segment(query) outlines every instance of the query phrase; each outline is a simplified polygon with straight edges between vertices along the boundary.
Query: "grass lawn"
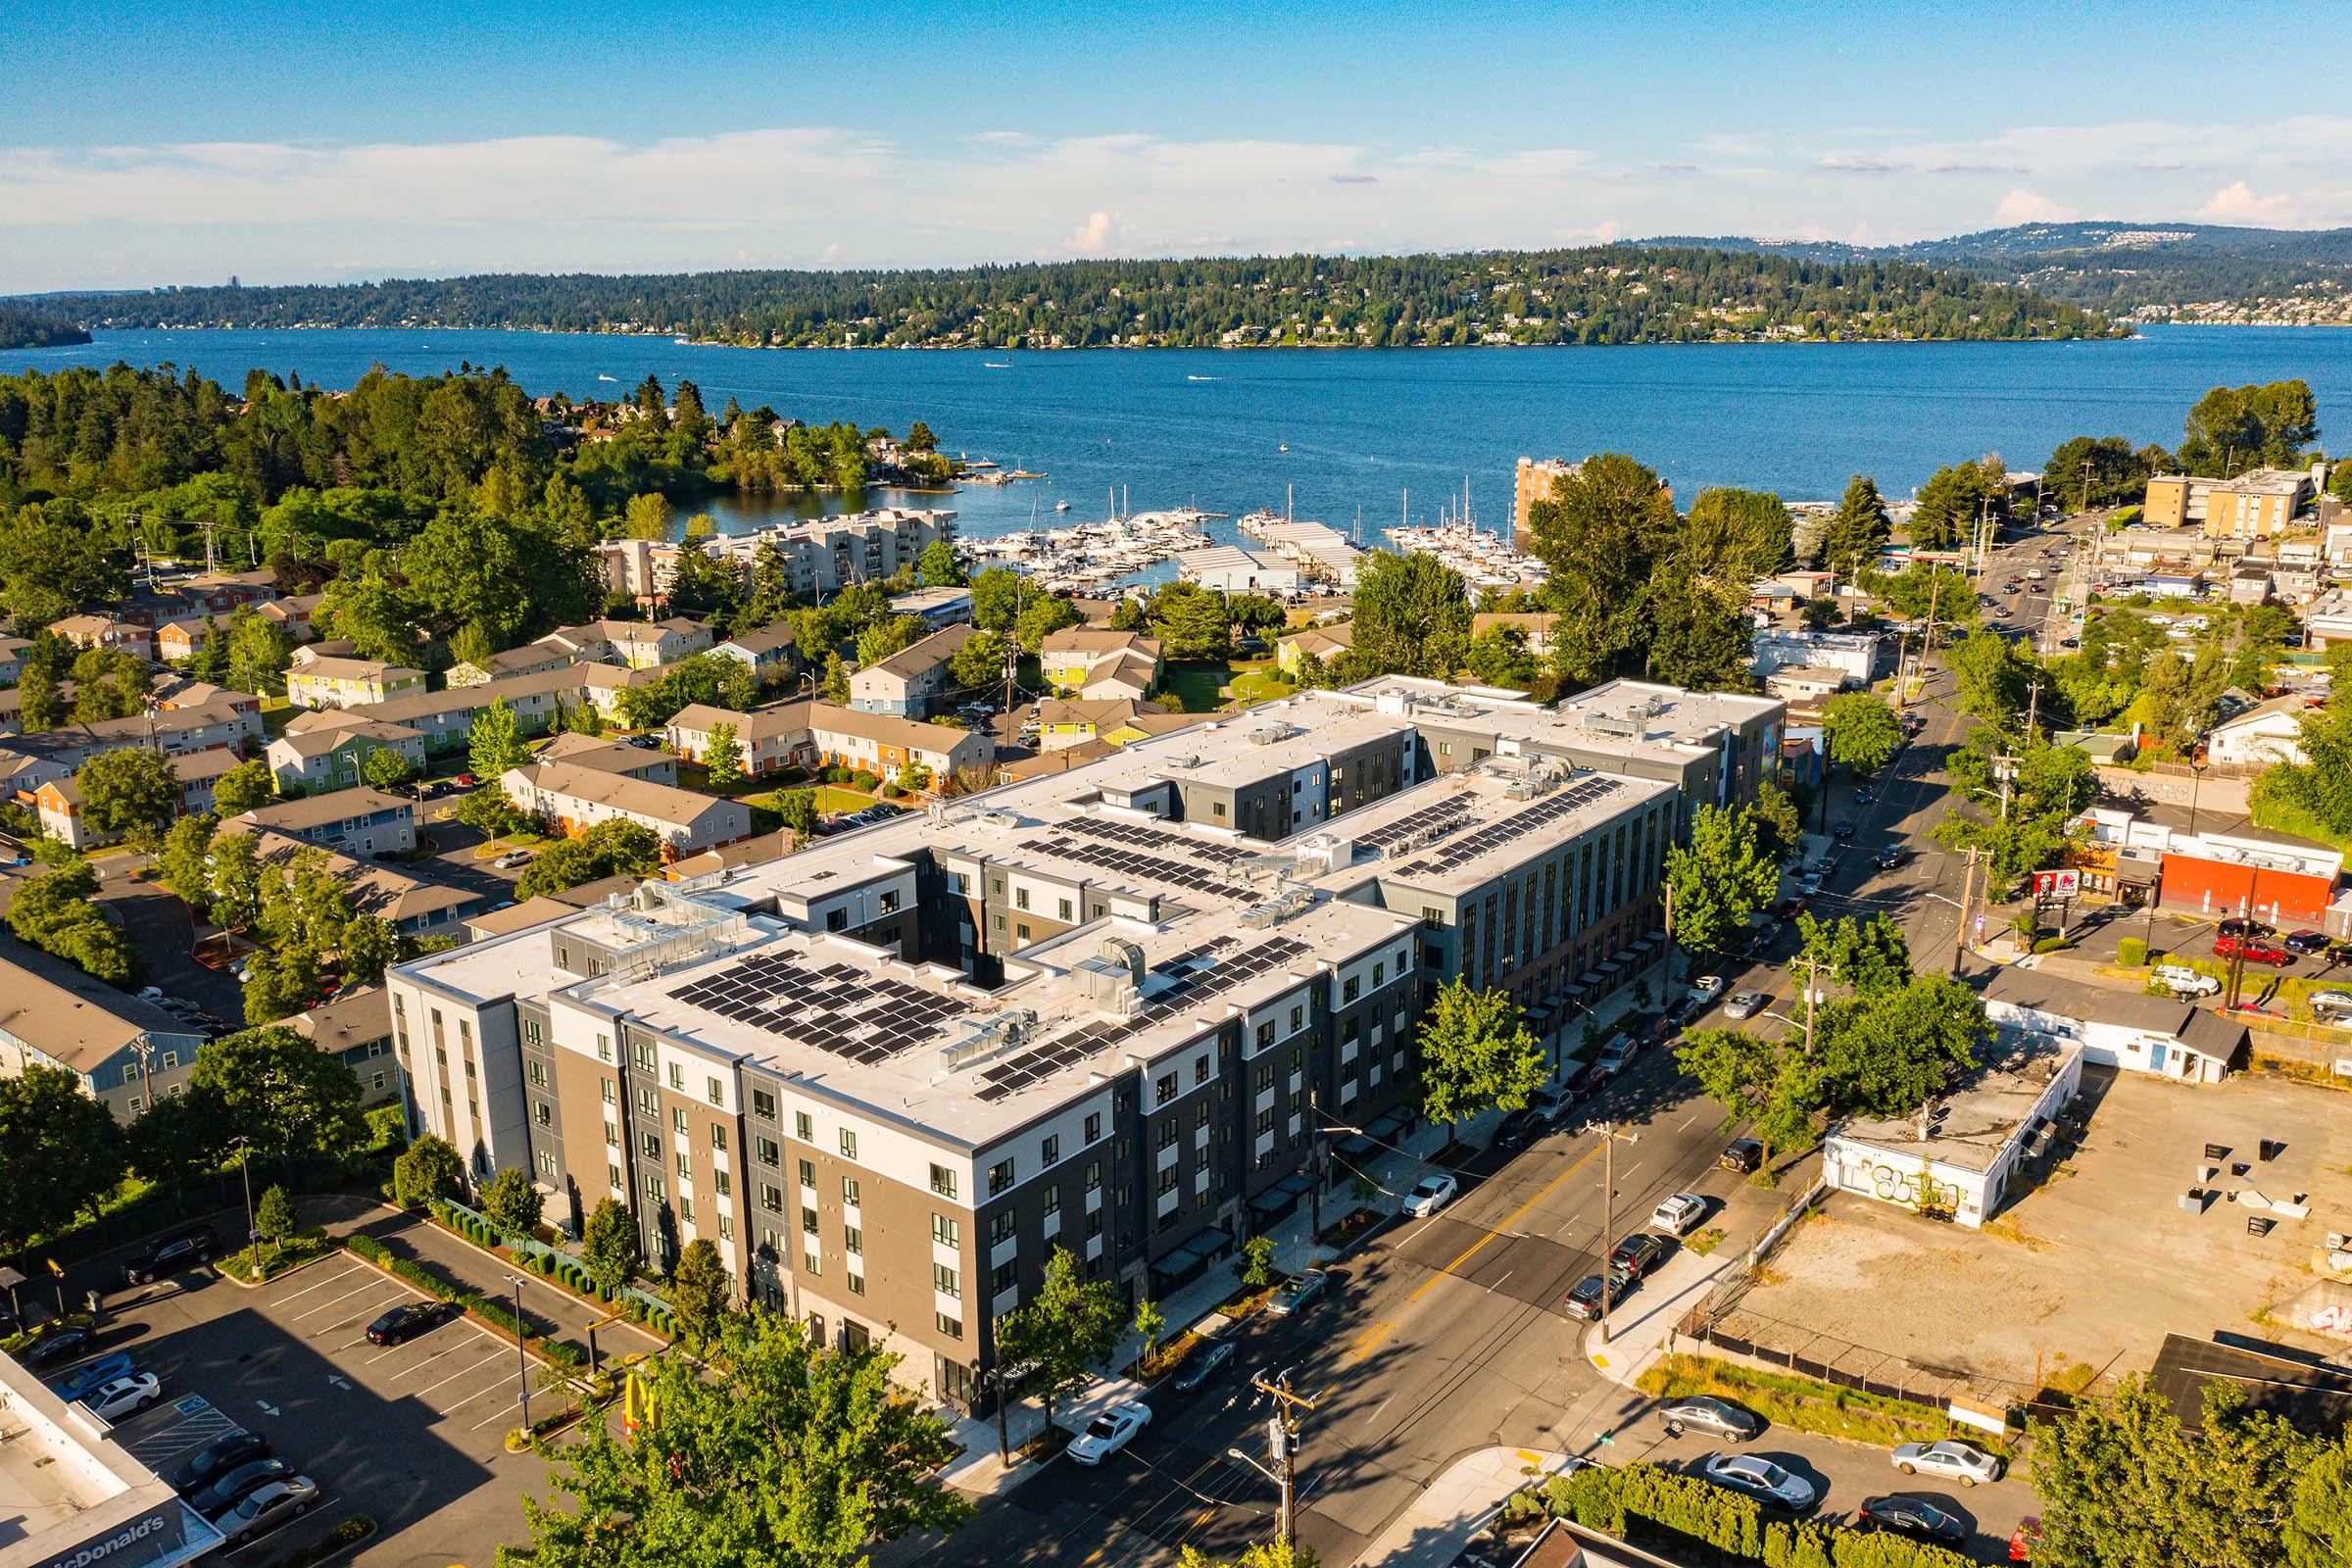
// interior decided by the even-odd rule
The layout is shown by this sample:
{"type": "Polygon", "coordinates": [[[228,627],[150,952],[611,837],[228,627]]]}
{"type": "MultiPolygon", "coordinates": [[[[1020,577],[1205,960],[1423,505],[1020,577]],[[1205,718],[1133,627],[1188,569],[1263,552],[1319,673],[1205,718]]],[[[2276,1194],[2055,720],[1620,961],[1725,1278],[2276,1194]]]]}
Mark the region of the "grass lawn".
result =
{"type": "MultiPolygon", "coordinates": [[[[1668,1355],[1640,1374],[1639,1388],[1662,1398],[1705,1395],[1737,1402],[1778,1426],[1882,1446],[1912,1441],[1934,1441],[1953,1434],[1955,1429],[1947,1414],[1931,1406],[1848,1390],[1797,1376],[1762,1371],[1699,1355],[1680,1353],[1668,1355]]],[[[1970,1432],[1973,1441],[1984,1443],[1983,1436],[1970,1432]]]]}
{"type": "Polygon", "coordinates": [[[1231,676],[1231,666],[1223,661],[1170,662],[1165,673],[1163,688],[1175,694],[1181,702],[1185,712],[1211,712],[1226,706],[1225,688],[1231,676]]]}
{"type": "Polygon", "coordinates": [[[1265,665],[1234,673],[1230,683],[1234,706],[1245,708],[1290,696],[1296,691],[1297,687],[1269,662],[1265,665]]]}

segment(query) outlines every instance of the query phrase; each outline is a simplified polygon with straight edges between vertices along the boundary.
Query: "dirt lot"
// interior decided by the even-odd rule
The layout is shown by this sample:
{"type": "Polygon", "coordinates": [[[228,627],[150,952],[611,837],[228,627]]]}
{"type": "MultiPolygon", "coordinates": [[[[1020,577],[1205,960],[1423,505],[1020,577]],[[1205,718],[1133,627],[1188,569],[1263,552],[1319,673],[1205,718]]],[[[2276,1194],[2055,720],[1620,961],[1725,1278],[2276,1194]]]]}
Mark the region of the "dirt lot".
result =
{"type": "Polygon", "coordinates": [[[2147,1368],[2167,1331],[2205,1336],[2219,1329],[2301,1341],[2289,1331],[2258,1325],[2256,1315],[2310,1284],[2313,1253],[2328,1230],[2352,1230],[2352,1097],[2329,1090],[2257,1076],[2200,1088],[2092,1069],[2084,1088],[2098,1100],[2083,1146],[2041,1187],[2006,1207],[1983,1234],[1923,1219],[1891,1206],[1841,1196],[1793,1233],[1727,1329],[1779,1348],[1826,1358],[1839,1339],[1858,1348],[1838,1359],[1861,1370],[1882,1356],[1958,1372],[1979,1383],[2065,1383],[2067,1370],[2082,1364],[2110,1375],[2147,1368]],[[2216,1200],[2200,1215],[2179,1207],[2209,1142],[2231,1149],[2217,1187],[2254,1187],[2275,1198],[2309,1194],[2310,1219],[2280,1221],[2265,1239],[2246,1234],[2249,1209],[2216,1200]],[[2285,1150],[2266,1165],[2256,1155],[2260,1139],[2283,1140],[2285,1150]],[[2232,1177],[2229,1165],[2253,1164],[2248,1177],[2232,1177]]]}

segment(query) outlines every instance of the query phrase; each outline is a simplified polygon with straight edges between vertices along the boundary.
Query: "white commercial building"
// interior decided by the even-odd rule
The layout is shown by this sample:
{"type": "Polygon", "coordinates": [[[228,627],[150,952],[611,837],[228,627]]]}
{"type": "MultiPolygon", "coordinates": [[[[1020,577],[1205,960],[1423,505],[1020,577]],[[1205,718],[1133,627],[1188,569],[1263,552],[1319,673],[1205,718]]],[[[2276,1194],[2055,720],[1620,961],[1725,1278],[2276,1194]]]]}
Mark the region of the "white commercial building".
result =
{"type": "Polygon", "coordinates": [[[2184,1000],[2098,988],[2031,970],[2004,967],[1984,993],[1987,1016],[1999,1030],[2080,1048],[2086,1063],[2144,1072],[2187,1082],[2218,1083],[2248,1045],[2247,1028],[2184,1000]]]}
{"type": "Polygon", "coordinates": [[[1876,633],[1768,628],[1756,630],[1751,643],[1754,672],[1767,676],[1785,667],[1838,670],[1851,685],[1869,685],[1888,664],[1886,640],[1876,633]]]}
{"type": "Polygon", "coordinates": [[[207,1555],[222,1544],[222,1534],[179,1498],[175,1492],[114,1438],[114,1427],[81,1404],[67,1404],[14,1359],[0,1355],[0,1568],[173,1568],[207,1555]]]}
{"type": "Polygon", "coordinates": [[[2082,1046],[2013,1032],[2004,1033],[1964,1087],[1932,1102],[1924,1114],[1894,1118],[1855,1118],[1835,1126],[1824,1146],[1823,1178],[1833,1189],[1882,1200],[1978,1229],[2000,1208],[2022,1164],[2046,1147],[2054,1119],[2079,1092],[2084,1054],[2082,1046]]]}

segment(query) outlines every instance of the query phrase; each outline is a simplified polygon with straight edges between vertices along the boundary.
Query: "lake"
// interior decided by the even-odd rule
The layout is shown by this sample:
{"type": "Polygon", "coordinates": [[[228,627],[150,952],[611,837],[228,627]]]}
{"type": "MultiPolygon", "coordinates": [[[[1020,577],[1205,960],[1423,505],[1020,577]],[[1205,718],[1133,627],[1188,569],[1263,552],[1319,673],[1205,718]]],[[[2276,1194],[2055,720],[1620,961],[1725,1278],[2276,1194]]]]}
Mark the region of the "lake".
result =
{"type": "MultiPolygon", "coordinates": [[[[2185,409],[2208,387],[2300,376],[2311,384],[2338,447],[2352,447],[2352,330],[2156,326],[2130,340],[2082,343],[1657,346],[1551,349],[994,352],[769,350],[692,346],[653,337],[497,331],[107,331],[86,347],[0,352],[0,370],[122,362],[189,367],[234,389],[253,366],[342,388],[376,365],[414,374],[502,365],[527,390],[608,398],[627,394],[646,374],[694,380],[714,413],[730,398],[817,423],[844,417],[900,431],[927,419],[946,449],[1050,473],[1049,480],[876,500],[954,507],[973,536],[1018,528],[1066,498],[1074,519],[1102,516],[1115,486],[1135,511],[1190,504],[1233,515],[1267,506],[1351,531],[1360,515],[1367,544],[1402,514],[1426,523],[1468,482],[1471,514],[1488,526],[1507,526],[1514,460],[1621,450],[1657,468],[1685,499],[1713,483],[1774,490],[1790,500],[1835,499],[1852,472],[1871,472],[1890,496],[1905,496],[1942,464],[1998,452],[2017,470],[2036,467],[2060,441],[2080,432],[2177,445],[2185,409]]],[[[838,504],[813,499],[713,506],[725,527],[838,504]]]]}

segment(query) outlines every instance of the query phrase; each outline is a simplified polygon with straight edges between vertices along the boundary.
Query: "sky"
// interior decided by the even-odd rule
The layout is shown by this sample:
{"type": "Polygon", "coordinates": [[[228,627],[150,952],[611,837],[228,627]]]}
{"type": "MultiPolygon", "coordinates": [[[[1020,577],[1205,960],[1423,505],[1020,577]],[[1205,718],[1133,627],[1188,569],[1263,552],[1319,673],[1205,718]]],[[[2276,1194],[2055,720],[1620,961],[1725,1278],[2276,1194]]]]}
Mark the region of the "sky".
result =
{"type": "Polygon", "coordinates": [[[376,3],[253,8],[129,0],[87,6],[0,3],[0,293],[181,283],[331,281],[495,270],[666,271],[748,267],[927,266],[1104,256],[1522,248],[1690,233],[1895,242],[2072,217],[2320,227],[2352,224],[2352,101],[2329,87],[2352,5],[2022,4],[1508,3],[1092,3],[548,5],[376,3]]]}

